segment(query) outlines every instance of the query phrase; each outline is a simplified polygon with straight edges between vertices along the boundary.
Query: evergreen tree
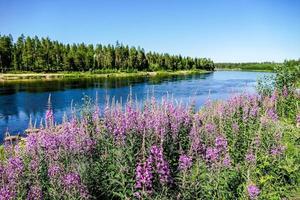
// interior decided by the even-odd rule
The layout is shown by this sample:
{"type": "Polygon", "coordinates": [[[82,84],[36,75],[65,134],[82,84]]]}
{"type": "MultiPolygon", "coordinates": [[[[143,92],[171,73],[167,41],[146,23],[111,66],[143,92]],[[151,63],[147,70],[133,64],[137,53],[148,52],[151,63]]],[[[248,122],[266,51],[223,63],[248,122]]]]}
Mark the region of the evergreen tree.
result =
{"type": "Polygon", "coordinates": [[[50,40],[50,38],[27,37],[25,38],[22,34],[14,44],[11,36],[0,36],[0,68],[1,72],[12,70],[31,71],[42,71],[53,72],[65,70],[66,71],[78,71],[105,70],[111,70],[130,71],[134,70],[143,71],[168,70],[172,71],[179,70],[201,69],[210,70],[214,70],[214,64],[212,60],[205,58],[199,58],[183,57],[180,55],[161,54],[153,52],[145,53],[145,49],[125,46],[117,41],[115,46],[111,45],[105,45],[97,44],[95,47],[91,44],[87,45],[83,43],[79,44],[63,44],[57,41],[50,40]]]}
{"type": "Polygon", "coordinates": [[[2,38],[0,34],[0,70],[3,72],[10,70],[11,70],[13,57],[13,44],[11,35],[9,36],[3,36],[2,38]]]}

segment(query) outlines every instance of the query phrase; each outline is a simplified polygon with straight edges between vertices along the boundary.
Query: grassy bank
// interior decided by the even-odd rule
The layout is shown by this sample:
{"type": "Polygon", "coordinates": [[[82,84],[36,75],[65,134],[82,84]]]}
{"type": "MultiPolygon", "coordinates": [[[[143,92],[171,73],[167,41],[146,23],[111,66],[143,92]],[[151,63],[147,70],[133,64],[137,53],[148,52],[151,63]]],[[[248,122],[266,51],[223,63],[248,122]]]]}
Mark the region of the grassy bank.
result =
{"type": "Polygon", "coordinates": [[[250,71],[269,72],[271,72],[275,70],[275,69],[278,65],[282,65],[282,63],[267,62],[263,62],[261,63],[217,63],[215,64],[216,68],[216,70],[233,70],[250,71]]]}
{"type": "Polygon", "coordinates": [[[145,71],[137,72],[125,72],[121,71],[99,72],[69,72],[47,73],[34,73],[18,72],[4,73],[0,73],[0,81],[31,80],[39,80],[43,79],[47,80],[58,79],[73,78],[106,77],[121,77],[142,76],[147,76],[168,75],[183,75],[194,74],[209,73],[209,71],[201,70],[181,70],[179,71],[166,71],[144,72],[145,71]]]}
{"type": "Polygon", "coordinates": [[[237,68],[216,68],[215,71],[243,71],[258,72],[274,72],[274,69],[253,69],[237,68]]]}

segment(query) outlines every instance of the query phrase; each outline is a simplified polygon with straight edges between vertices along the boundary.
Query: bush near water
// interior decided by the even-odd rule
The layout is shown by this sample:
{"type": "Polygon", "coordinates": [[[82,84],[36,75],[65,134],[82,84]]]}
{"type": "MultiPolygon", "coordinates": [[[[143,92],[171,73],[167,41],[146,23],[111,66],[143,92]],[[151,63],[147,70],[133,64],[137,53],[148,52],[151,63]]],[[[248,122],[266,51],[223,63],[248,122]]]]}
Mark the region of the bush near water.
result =
{"type": "Polygon", "coordinates": [[[44,126],[36,133],[30,134],[16,145],[6,143],[1,151],[0,174],[0,199],[283,199],[288,198],[299,188],[300,170],[299,126],[300,122],[300,97],[295,90],[300,64],[289,65],[287,61],[285,66],[278,69],[273,86],[260,82],[259,87],[260,95],[245,94],[233,96],[226,101],[213,102],[209,100],[199,111],[194,109],[193,104],[186,106],[166,98],[161,101],[151,98],[141,107],[131,100],[124,106],[117,103],[109,104],[102,111],[88,100],[82,110],[81,117],[68,116],[61,125],[55,125],[51,107],[47,110],[44,126]]]}

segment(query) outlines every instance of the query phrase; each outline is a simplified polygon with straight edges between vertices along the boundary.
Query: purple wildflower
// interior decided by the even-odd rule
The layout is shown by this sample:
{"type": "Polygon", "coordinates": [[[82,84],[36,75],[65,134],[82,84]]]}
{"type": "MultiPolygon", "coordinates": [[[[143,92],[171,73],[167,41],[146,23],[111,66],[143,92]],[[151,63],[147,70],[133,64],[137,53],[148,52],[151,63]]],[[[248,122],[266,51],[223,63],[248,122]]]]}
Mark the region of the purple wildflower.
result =
{"type": "Polygon", "coordinates": [[[259,147],[261,143],[261,140],[259,136],[260,135],[256,135],[254,139],[253,143],[256,148],[260,148],[259,147]]]}
{"type": "Polygon", "coordinates": [[[27,200],[39,200],[43,199],[43,195],[42,190],[40,186],[31,186],[27,196],[27,200]]]}
{"type": "Polygon", "coordinates": [[[136,179],[135,188],[140,189],[144,188],[144,190],[149,191],[153,190],[152,189],[152,181],[153,177],[152,172],[151,160],[147,159],[147,161],[143,163],[139,163],[136,168],[136,173],[135,171],[136,179]]]}
{"type": "Polygon", "coordinates": [[[53,125],[54,125],[54,117],[53,112],[51,108],[47,109],[45,116],[46,126],[49,127],[53,125]]]}
{"type": "Polygon", "coordinates": [[[219,156],[219,152],[216,148],[208,147],[206,150],[206,154],[205,156],[208,161],[212,162],[217,160],[219,156]]]}
{"type": "Polygon", "coordinates": [[[154,164],[155,162],[155,169],[159,176],[160,183],[163,184],[169,183],[171,180],[169,166],[167,162],[163,157],[163,152],[162,148],[160,148],[154,145],[155,146],[152,146],[150,151],[151,153],[150,157],[151,161],[153,159],[154,164]]]}
{"type": "Polygon", "coordinates": [[[141,199],[142,197],[140,192],[135,192],[134,195],[134,197],[138,198],[136,199],[141,199]]]}
{"type": "Polygon", "coordinates": [[[219,151],[226,150],[227,146],[227,140],[222,136],[217,136],[215,140],[215,146],[219,151]]]}
{"type": "Polygon", "coordinates": [[[210,123],[209,123],[205,125],[206,131],[209,133],[213,133],[215,130],[215,125],[210,123]]]}
{"type": "Polygon", "coordinates": [[[37,172],[37,171],[39,167],[39,162],[36,161],[38,160],[32,160],[29,165],[31,171],[33,172],[37,172]]]}
{"type": "Polygon", "coordinates": [[[59,176],[62,171],[60,167],[57,165],[52,165],[54,166],[50,166],[48,170],[48,175],[50,178],[54,178],[58,176],[59,176]]]}
{"type": "Polygon", "coordinates": [[[285,146],[281,145],[280,145],[276,147],[273,147],[271,150],[271,155],[273,156],[277,156],[283,154],[284,150],[285,150],[285,146]]]}
{"type": "Polygon", "coordinates": [[[3,200],[11,200],[15,199],[15,193],[11,191],[7,185],[3,187],[0,189],[0,199],[3,200]]]}
{"type": "Polygon", "coordinates": [[[256,159],[255,155],[251,152],[247,153],[245,157],[246,161],[250,163],[254,163],[256,160],[256,159]]]}
{"type": "Polygon", "coordinates": [[[3,175],[4,175],[5,171],[5,167],[1,162],[0,165],[0,180],[3,175]]]}
{"type": "Polygon", "coordinates": [[[192,165],[192,158],[186,155],[180,155],[179,160],[179,169],[181,170],[185,170],[189,169],[192,165]]]}
{"type": "Polygon", "coordinates": [[[78,188],[79,187],[81,183],[81,179],[79,174],[74,172],[71,172],[67,174],[63,177],[63,182],[64,186],[68,189],[74,188],[78,188]]]}
{"type": "Polygon", "coordinates": [[[231,164],[231,159],[229,154],[226,154],[223,161],[223,165],[226,167],[229,167],[231,164]]]}
{"type": "Polygon", "coordinates": [[[274,108],[271,108],[267,110],[267,113],[268,117],[274,121],[277,121],[278,120],[278,116],[274,108]]]}
{"type": "Polygon", "coordinates": [[[100,110],[99,106],[95,106],[94,112],[93,113],[93,117],[92,115],[94,122],[95,122],[99,120],[100,110]]]}
{"type": "Polygon", "coordinates": [[[8,178],[9,179],[15,180],[17,178],[22,175],[24,167],[24,165],[22,159],[18,157],[11,157],[13,158],[9,158],[7,168],[6,170],[8,178]]]}
{"type": "Polygon", "coordinates": [[[253,184],[249,184],[247,188],[248,194],[251,200],[254,199],[256,199],[260,193],[260,189],[255,185],[253,184]]]}
{"type": "Polygon", "coordinates": [[[275,89],[270,98],[271,103],[274,104],[276,102],[278,95],[278,93],[276,89],[275,89]]]}
{"type": "Polygon", "coordinates": [[[243,121],[247,121],[249,116],[249,105],[245,105],[242,107],[243,113],[243,121]]]}
{"type": "Polygon", "coordinates": [[[258,115],[259,109],[258,105],[256,103],[252,108],[251,106],[250,113],[251,118],[252,117],[256,117],[258,115]]]}

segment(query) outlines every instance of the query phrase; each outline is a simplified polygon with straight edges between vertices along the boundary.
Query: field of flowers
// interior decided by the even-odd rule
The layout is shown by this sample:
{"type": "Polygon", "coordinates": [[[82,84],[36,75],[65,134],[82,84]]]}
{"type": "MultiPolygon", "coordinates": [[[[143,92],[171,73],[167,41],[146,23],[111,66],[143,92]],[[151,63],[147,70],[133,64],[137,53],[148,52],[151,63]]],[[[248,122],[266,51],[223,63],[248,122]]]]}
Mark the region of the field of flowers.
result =
{"type": "Polygon", "coordinates": [[[0,162],[0,199],[191,199],[282,199],[289,198],[293,191],[299,188],[300,170],[299,126],[300,122],[300,97],[288,86],[274,89],[270,94],[258,95],[245,94],[231,97],[228,101],[214,102],[208,100],[200,111],[194,109],[193,105],[186,106],[166,98],[160,101],[150,98],[142,108],[132,100],[123,106],[117,103],[108,105],[104,110],[88,102],[82,110],[80,117],[74,115],[66,117],[62,124],[55,125],[52,110],[48,109],[45,119],[45,125],[36,133],[32,133],[15,145],[6,143],[0,162]]]}

